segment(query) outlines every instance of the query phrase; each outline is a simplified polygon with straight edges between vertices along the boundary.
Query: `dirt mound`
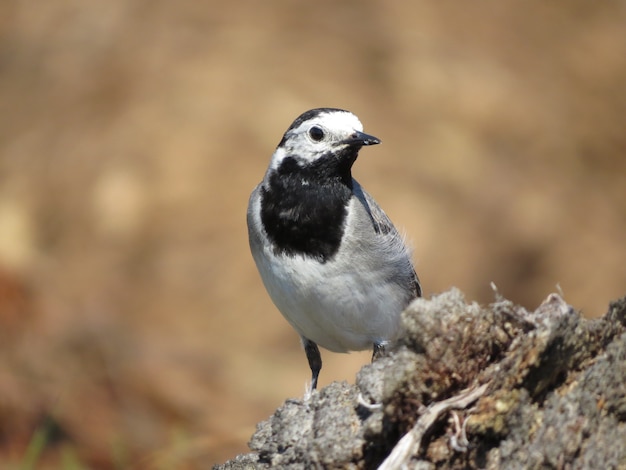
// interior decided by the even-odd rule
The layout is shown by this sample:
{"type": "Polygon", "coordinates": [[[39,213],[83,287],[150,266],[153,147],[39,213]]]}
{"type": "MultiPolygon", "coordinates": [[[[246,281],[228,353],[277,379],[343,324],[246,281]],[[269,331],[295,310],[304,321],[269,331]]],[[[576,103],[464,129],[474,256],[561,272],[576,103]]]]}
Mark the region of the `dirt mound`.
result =
{"type": "Polygon", "coordinates": [[[556,468],[621,468],[626,465],[626,448],[614,444],[626,440],[626,406],[622,387],[626,376],[626,298],[612,304],[607,314],[599,320],[585,320],[556,294],[552,294],[536,311],[530,312],[503,299],[487,307],[466,303],[458,290],[452,290],[429,300],[418,299],[402,314],[406,332],[398,348],[387,356],[362,369],[354,386],[336,382],[303,400],[289,400],[267,421],[260,423],[250,442],[253,453],[240,456],[216,469],[271,468],[421,468],[556,468]]]}

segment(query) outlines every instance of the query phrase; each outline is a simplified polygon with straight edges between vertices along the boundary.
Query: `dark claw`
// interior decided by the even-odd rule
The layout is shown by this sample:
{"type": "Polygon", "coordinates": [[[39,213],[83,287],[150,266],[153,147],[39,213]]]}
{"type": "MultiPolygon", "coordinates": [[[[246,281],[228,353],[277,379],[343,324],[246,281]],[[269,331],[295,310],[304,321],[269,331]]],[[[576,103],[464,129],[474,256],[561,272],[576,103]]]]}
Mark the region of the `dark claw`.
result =
{"type": "Polygon", "coordinates": [[[374,343],[373,347],[372,362],[383,355],[385,352],[385,344],[383,343],[374,343]]]}

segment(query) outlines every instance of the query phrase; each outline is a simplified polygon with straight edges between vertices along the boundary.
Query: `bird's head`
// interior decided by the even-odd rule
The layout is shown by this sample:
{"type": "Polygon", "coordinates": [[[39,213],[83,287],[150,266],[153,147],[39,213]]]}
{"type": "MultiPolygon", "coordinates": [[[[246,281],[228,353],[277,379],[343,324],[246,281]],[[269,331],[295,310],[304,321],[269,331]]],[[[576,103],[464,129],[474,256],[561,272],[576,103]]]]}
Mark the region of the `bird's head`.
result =
{"type": "Polygon", "coordinates": [[[349,171],[356,158],[361,147],[380,143],[379,138],[363,133],[363,126],[357,117],[349,111],[332,108],[316,108],[308,111],[299,116],[286,131],[273,156],[270,165],[270,170],[278,170],[288,158],[291,165],[295,164],[301,168],[313,167],[336,168],[349,171]]]}

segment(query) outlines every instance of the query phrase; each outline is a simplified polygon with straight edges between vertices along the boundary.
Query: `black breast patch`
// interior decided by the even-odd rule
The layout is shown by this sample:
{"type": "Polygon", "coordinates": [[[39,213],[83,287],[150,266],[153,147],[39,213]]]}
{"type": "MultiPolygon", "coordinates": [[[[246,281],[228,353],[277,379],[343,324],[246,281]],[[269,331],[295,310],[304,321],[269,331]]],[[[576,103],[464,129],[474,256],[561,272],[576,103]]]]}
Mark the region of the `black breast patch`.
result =
{"type": "Polygon", "coordinates": [[[265,230],[276,251],[290,256],[303,255],[313,258],[323,263],[333,258],[340,246],[347,216],[347,207],[352,196],[351,179],[330,174],[324,169],[313,166],[301,167],[294,158],[287,157],[282,162],[280,167],[269,178],[268,185],[261,190],[261,219],[265,230]]]}

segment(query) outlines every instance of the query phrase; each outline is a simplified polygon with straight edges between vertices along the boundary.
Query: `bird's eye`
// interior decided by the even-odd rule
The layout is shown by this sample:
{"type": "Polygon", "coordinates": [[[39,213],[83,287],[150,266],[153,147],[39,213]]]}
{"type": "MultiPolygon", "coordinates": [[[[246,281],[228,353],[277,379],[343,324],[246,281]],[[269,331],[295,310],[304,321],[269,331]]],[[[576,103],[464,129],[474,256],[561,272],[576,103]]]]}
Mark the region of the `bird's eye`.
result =
{"type": "Polygon", "coordinates": [[[321,141],[324,138],[325,134],[323,129],[317,126],[314,126],[309,129],[309,135],[311,139],[317,142],[321,141]]]}

